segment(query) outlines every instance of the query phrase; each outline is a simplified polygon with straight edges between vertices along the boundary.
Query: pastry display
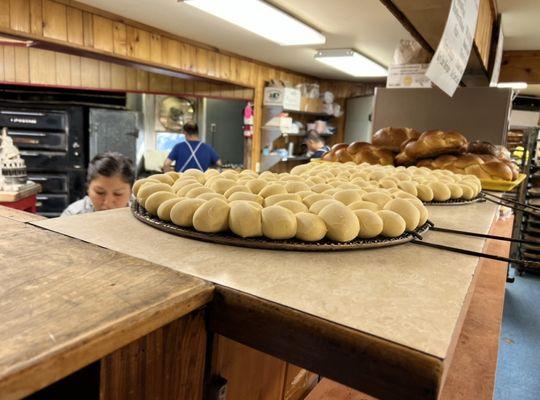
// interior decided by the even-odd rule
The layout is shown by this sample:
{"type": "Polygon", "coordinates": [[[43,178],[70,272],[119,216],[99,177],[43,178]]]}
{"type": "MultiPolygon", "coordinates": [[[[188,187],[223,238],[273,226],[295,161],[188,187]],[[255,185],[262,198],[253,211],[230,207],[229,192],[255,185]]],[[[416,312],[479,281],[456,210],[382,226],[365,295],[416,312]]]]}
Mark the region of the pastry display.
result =
{"type": "Polygon", "coordinates": [[[160,174],[136,181],[133,189],[137,202],[150,214],[180,227],[210,234],[227,232],[243,238],[265,237],[274,240],[288,240],[294,238],[307,242],[316,242],[325,238],[335,242],[349,242],[357,238],[370,239],[380,236],[390,238],[399,236],[408,231],[413,231],[425,224],[428,218],[428,211],[421,201],[446,200],[460,196],[464,199],[471,199],[477,196],[481,189],[480,182],[475,176],[455,174],[446,170],[433,170],[423,167],[401,167],[350,163],[322,162],[301,165],[292,169],[290,173],[277,174],[269,172],[258,174],[251,171],[201,174],[189,170],[175,176],[160,174]]]}

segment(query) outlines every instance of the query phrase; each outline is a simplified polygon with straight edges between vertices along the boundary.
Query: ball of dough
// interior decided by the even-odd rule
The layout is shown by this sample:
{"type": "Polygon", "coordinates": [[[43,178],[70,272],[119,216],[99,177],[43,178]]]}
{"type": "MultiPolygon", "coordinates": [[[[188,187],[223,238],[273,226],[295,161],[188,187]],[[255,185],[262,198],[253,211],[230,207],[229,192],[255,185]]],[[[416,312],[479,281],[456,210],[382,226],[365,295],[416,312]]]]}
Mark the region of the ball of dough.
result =
{"type": "Polygon", "coordinates": [[[363,195],[361,199],[362,200],[371,202],[376,204],[380,208],[378,209],[383,209],[385,204],[391,200],[392,200],[392,198],[389,194],[382,192],[379,191],[375,192],[369,192],[363,195]]]}
{"type": "Polygon", "coordinates": [[[232,180],[237,181],[239,178],[239,174],[232,170],[227,170],[225,171],[224,171],[219,175],[223,178],[232,180]]]}
{"type": "Polygon", "coordinates": [[[336,199],[331,198],[329,199],[325,199],[319,200],[313,203],[309,208],[309,212],[315,214],[319,214],[321,210],[329,204],[335,203],[340,204],[336,199]]]}
{"type": "Polygon", "coordinates": [[[252,180],[251,180],[245,184],[248,189],[253,193],[255,194],[259,194],[262,189],[268,184],[267,182],[261,179],[254,179],[252,180]]]}
{"type": "Polygon", "coordinates": [[[267,197],[264,200],[264,206],[266,207],[274,205],[279,202],[285,200],[292,200],[301,202],[302,201],[301,197],[296,194],[292,193],[285,193],[283,194],[278,194],[267,197]]]}
{"type": "Polygon", "coordinates": [[[208,201],[198,207],[193,216],[193,226],[198,231],[208,233],[214,233],[226,231],[229,227],[229,214],[230,208],[226,201],[216,198],[208,201]]]}
{"type": "Polygon", "coordinates": [[[384,178],[379,181],[379,186],[383,188],[394,188],[398,187],[397,182],[396,184],[395,180],[388,178],[384,178]]]}
{"type": "Polygon", "coordinates": [[[181,175],[182,174],[174,171],[169,171],[164,174],[166,175],[173,179],[173,181],[175,181],[179,179],[181,175]]]}
{"type": "Polygon", "coordinates": [[[170,199],[177,198],[177,197],[174,193],[166,191],[159,191],[155,192],[148,197],[145,202],[145,206],[146,211],[152,215],[157,216],[157,211],[160,205],[165,201],[170,199]]]}
{"type": "Polygon", "coordinates": [[[412,195],[416,197],[418,194],[416,186],[414,182],[410,181],[401,181],[398,185],[399,188],[403,191],[412,195]]]}
{"type": "Polygon", "coordinates": [[[248,201],[237,200],[230,203],[229,224],[230,230],[237,235],[244,238],[262,236],[262,208],[255,207],[248,201]]]}
{"type": "Polygon", "coordinates": [[[214,169],[207,169],[203,174],[205,178],[205,181],[208,181],[208,179],[215,176],[219,176],[220,174],[218,170],[214,169]]]}
{"type": "Polygon", "coordinates": [[[286,189],[288,193],[295,193],[303,191],[308,191],[311,189],[310,188],[307,184],[303,182],[298,182],[290,181],[285,185],[285,189],[286,189]]]}
{"type": "Polygon", "coordinates": [[[138,190],[146,183],[162,183],[159,181],[154,179],[144,178],[142,179],[140,179],[134,182],[132,189],[134,196],[137,196],[138,190]]]}
{"type": "Polygon", "coordinates": [[[161,191],[167,191],[172,193],[172,189],[170,185],[163,183],[152,183],[150,184],[146,184],[140,188],[137,194],[137,199],[138,203],[144,207],[146,199],[152,194],[161,191]]]}
{"type": "Polygon", "coordinates": [[[435,181],[437,182],[433,182],[429,183],[429,187],[432,189],[434,196],[434,200],[437,201],[446,201],[450,199],[451,197],[451,192],[449,188],[448,189],[448,185],[441,182],[435,181]]]}
{"type": "Polygon", "coordinates": [[[460,183],[459,186],[461,187],[463,194],[462,193],[462,198],[469,200],[473,199],[475,197],[474,193],[474,189],[470,186],[465,184],[460,183]]]}
{"type": "Polygon", "coordinates": [[[224,195],[209,191],[211,192],[206,192],[198,195],[197,198],[207,201],[211,199],[217,198],[227,201],[227,200],[224,195]]]}
{"type": "Polygon", "coordinates": [[[176,194],[182,197],[185,197],[189,191],[190,191],[195,188],[200,188],[204,187],[203,185],[198,182],[194,181],[193,182],[184,186],[177,191],[176,194]]]}
{"type": "Polygon", "coordinates": [[[310,191],[299,191],[301,192],[296,192],[295,194],[301,197],[301,198],[303,202],[303,199],[314,194],[314,192],[310,191]]]}
{"type": "Polygon", "coordinates": [[[204,184],[206,178],[203,172],[200,170],[192,168],[185,171],[184,171],[183,175],[186,176],[191,176],[195,178],[199,183],[204,184]]]}
{"type": "Polygon", "coordinates": [[[181,189],[186,186],[195,183],[201,183],[196,180],[196,179],[192,177],[187,177],[189,178],[179,178],[172,186],[172,191],[176,193],[181,189]]]}
{"type": "Polygon", "coordinates": [[[327,194],[318,193],[314,193],[309,196],[307,196],[302,200],[305,205],[309,208],[310,207],[316,202],[320,200],[327,199],[333,199],[333,197],[327,194]]]}
{"type": "Polygon", "coordinates": [[[229,206],[231,206],[235,204],[240,202],[245,203],[260,210],[262,210],[263,206],[260,204],[259,203],[247,200],[231,200],[233,201],[229,201],[229,206]]]}
{"type": "Polygon", "coordinates": [[[158,206],[157,215],[161,221],[170,221],[170,214],[173,207],[175,205],[179,202],[186,198],[176,197],[165,201],[158,206]]]}
{"type": "Polygon", "coordinates": [[[202,186],[198,186],[200,187],[196,187],[188,191],[185,195],[185,197],[191,198],[195,198],[202,194],[207,193],[214,193],[209,188],[202,186]]]}
{"type": "Polygon", "coordinates": [[[340,190],[336,188],[331,188],[333,189],[329,189],[323,192],[323,194],[327,194],[331,196],[332,196],[336,193],[340,191],[340,190]]]}
{"type": "Polygon", "coordinates": [[[289,210],[279,206],[270,206],[262,210],[262,228],[264,236],[269,238],[278,240],[281,239],[290,239],[296,235],[297,227],[296,216],[289,210]]]}
{"type": "Polygon", "coordinates": [[[277,184],[274,184],[276,183],[265,186],[258,194],[264,198],[279,194],[286,194],[287,192],[284,186],[277,184]]]}
{"type": "Polygon", "coordinates": [[[316,193],[322,193],[327,190],[335,188],[333,186],[325,183],[320,183],[322,184],[317,184],[311,187],[311,191],[315,192],[316,193]]]}
{"type": "Polygon", "coordinates": [[[355,209],[354,213],[358,219],[360,227],[358,237],[365,239],[373,238],[381,234],[383,229],[383,222],[380,216],[375,212],[371,210],[367,209],[355,209]]]}
{"type": "Polygon", "coordinates": [[[459,199],[463,197],[463,190],[460,185],[459,185],[455,183],[448,183],[448,187],[450,190],[452,199],[459,199]]]}
{"type": "Polygon", "coordinates": [[[241,192],[247,193],[251,193],[251,192],[246,186],[240,185],[234,185],[225,191],[224,194],[225,197],[228,198],[234,193],[241,192]]]}
{"type": "Polygon", "coordinates": [[[428,210],[420,200],[416,199],[405,199],[408,201],[412,203],[418,210],[420,214],[419,223],[418,222],[418,227],[422,226],[426,223],[429,218],[429,212],[428,210]]]}
{"type": "Polygon", "coordinates": [[[420,200],[423,201],[429,202],[433,200],[434,195],[432,190],[428,185],[424,184],[419,184],[416,186],[417,190],[417,195],[420,200]]]}
{"type": "Polygon", "coordinates": [[[197,209],[201,206],[207,202],[201,199],[186,198],[174,205],[171,210],[170,214],[170,218],[172,222],[176,225],[183,227],[193,227],[193,216],[197,209]]]}
{"type": "Polygon", "coordinates": [[[411,231],[416,229],[419,223],[420,219],[420,213],[418,209],[410,202],[405,199],[398,198],[390,201],[384,206],[384,210],[389,210],[393,211],[397,213],[405,220],[406,226],[406,231],[411,231]]]}
{"type": "Polygon", "coordinates": [[[217,193],[223,194],[230,188],[236,185],[236,181],[231,179],[227,179],[220,177],[211,182],[209,186],[210,189],[217,193]]]}
{"type": "Polygon", "coordinates": [[[383,225],[382,235],[388,237],[397,237],[401,235],[405,232],[406,228],[406,224],[404,219],[400,215],[393,211],[389,210],[382,210],[377,212],[377,215],[382,219],[383,225]]]}
{"type": "Polygon", "coordinates": [[[378,204],[370,202],[362,200],[359,200],[348,205],[349,208],[354,211],[357,210],[362,209],[366,209],[375,212],[379,210],[378,204]]]}
{"type": "Polygon", "coordinates": [[[338,192],[333,195],[334,199],[335,199],[346,205],[362,200],[362,193],[357,189],[345,189],[347,190],[342,190],[338,192]]]}
{"type": "Polygon", "coordinates": [[[352,240],[357,237],[360,227],[357,217],[350,209],[341,203],[338,202],[329,204],[320,211],[319,215],[325,223],[328,229],[327,236],[329,239],[340,242],[347,242],[352,240]]]}
{"type": "Polygon", "coordinates": [[[163,183],[165,183],[169,185],[173,185],[175,181],[174,179],[169,176],[165,174],[155,174],[148,177],[150,179],[154,179],[159,181],[163,183]]]}
{"type": "Polygon", "coordinates": [[[317,215],[310,213],[306,212],[296,213],[297,227],[296,238],[300,240],[311,242],[316,241],[320,241],[326,236],[327,232],[327,228],[325,223],[321,217],[317,215]]]}
{"type": "Polygon", "coordinates": [[[231,194],[228,198],[229,201],[240,200],[244,200],[256,202],[260,204],[262,204],[264,199],[260,196],[256,194],[246,192],[242,192],[238,191],[231,194]]]}
{"type": "Polygon", "coordinates": [[[284,200],[277,202],[275,205],[283,207],[288,209],[294,213],[295,214],[302,212],[308,212],[308,210],[307,206],[303,203],[299,201],[291,200],[284,200]]]}

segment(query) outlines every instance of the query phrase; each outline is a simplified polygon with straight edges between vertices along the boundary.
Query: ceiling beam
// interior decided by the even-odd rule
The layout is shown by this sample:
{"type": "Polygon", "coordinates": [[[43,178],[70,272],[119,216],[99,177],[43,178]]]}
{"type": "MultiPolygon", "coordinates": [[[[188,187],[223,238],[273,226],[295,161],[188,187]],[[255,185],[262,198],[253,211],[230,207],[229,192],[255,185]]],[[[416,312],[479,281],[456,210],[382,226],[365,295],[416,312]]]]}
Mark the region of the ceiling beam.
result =
{"type": "Polygon", "coordinates": [[[525,82],[529,84],[540,84],[540,50],[530,50],[526,51],[520,50],[518,51],[504,51],[502,61],[499,81],[504,82],[525,82]]]}

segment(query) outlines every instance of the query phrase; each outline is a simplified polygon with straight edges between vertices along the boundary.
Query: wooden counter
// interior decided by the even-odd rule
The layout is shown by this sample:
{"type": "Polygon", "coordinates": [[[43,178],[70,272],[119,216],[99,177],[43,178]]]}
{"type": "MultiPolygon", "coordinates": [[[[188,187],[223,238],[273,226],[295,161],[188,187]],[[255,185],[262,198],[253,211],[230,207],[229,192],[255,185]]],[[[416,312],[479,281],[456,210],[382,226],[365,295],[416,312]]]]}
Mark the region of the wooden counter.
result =
{"type": "MultiPolygon", "coordinates": [[[[170,269],[29,225],[23,222],[40,219],[39,217],[0,207],[0,398],[4,400],[20,398],[34,392],[107,355],[117,362],[121,361],[120,355],[115,355],[115,351],[203,306],[211,300],[214,286],[198,278],[175,272],[170,269]]],[[[110,384],[101,387],[103,392],[112,387],[114,380],[122,378],[122,373],[105,363],[101,373],[114,370],[117,376],[103,380],[110,384]]],[[[169,351],[174,352],[172,345],[169,351]]]]}
{"type": "MultiPolygon", "coordinates": [[[[468,304],[478,262],[476,258],[408,244],[391,248],[356,252],[328,253],[323,254],[263,251],[216,245],[175,237],[156,230],[137,221],[126,208],[114,211],[36,222],[39,226],[211,281],[219,285],[210,312],[210,326],[217,332],[238,341],[382,398],[399,398],[432,399],[436,397],[445,377],[468,304]]],[[[497,208],[486,202],[459,207],[431,207],[432,220],[440,226],[488,233],[497,208]]],[[[485,240],[432,232],[425,235],[426,240],[477,250],[484,248],[485,240]]]]}

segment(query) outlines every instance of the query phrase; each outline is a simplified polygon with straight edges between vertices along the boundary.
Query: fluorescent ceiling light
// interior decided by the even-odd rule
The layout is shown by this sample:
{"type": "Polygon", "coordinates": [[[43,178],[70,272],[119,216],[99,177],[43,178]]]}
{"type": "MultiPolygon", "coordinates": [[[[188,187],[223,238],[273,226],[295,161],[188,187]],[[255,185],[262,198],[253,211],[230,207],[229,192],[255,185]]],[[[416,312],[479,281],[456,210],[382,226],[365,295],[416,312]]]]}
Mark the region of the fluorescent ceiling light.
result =
{"type": "Polygon", "coordinates": [[[498,83],[497,86],[499,88],[503,88],[522,89],[526,89],[528,86],[529,85],[525,82],[500,82],[502,83],[498,83]]]}
{"type": "Polygon", "coordinates": [[[326,41],[326,37],[314,29],[277,8],[261,0],[184,0],[184,3],[197,8],[279,44],[284,46],[293,45],[324,44],[326,41]]]}
{"type": "Polygon", "coordinates": [[[316,60],[336,69],[355,77],[383,77],[387,76],[387,69],[379,64],[351,49],[333,49],[331,50],[318,50],[315,56],[316,60]]]}

